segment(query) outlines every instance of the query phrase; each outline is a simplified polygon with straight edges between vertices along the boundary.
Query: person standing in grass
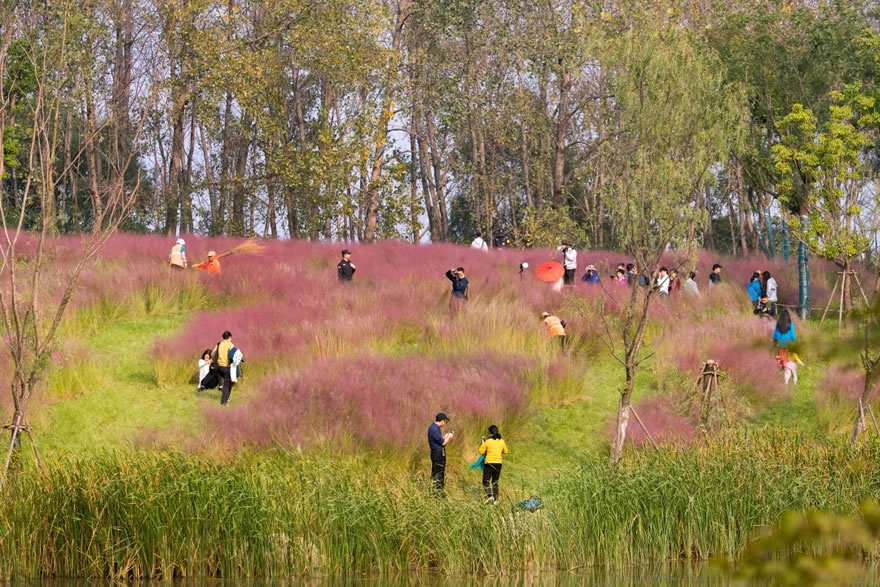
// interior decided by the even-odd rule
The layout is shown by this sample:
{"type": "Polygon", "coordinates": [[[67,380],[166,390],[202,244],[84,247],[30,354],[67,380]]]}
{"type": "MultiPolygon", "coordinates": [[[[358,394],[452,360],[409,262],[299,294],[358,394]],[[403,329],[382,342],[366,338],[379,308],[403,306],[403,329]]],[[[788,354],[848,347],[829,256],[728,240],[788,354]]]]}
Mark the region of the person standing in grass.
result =
{"type": "Polygon", "coordinates": [[[222,339],[215,347],[212,353],[212,358],[218,365],[217,371],[219,376],[223,378],[221,401],[221,405],[226,405],[229,399],[234,382],[230,372],[230,352],[235,346],[231,339],[231,334],[228,330],[222,333],[222,339]]]}
{"type": "Polygon", "coordinates": [[[577,263],[577,252],[576,250],[569,241],[563,241],[560,247],[557,248],[557,251],[562,253],[563,257],[564,277],[563,275],[564,285],[573,285],[577,263]]]}
{"type": "Polygon", "coordinates": [[[351,251],[345,248],[342,252],[342,258],[337,266],[338,281],[342,282],[351,282],[356,269],[355,265],[351,261],[351,251]]]}
{"type": "Polygon", "coordinates": [[[683,291],[699,297],[700,293],[697,282],[695,281],[696,273],[693,271],[689,272],[688,277],[683,286],[683,291]]]}
{"type": "Polygon", "coordinates": [[[672,269],[669,274],[670,282],[670,293],[675,293],[681,290],[681,281],[677,269],[672,269]]]}
{"type": "Polygon", "coordinates": [[[452,282],[451,305],[461,304],[467,301],[468,297],[468,281],[463,267],[459,267],[455,269],[451,269],[446,272],[446,277],[452,282]]]}
{"type": "Polygon", "coordinates": [[[221,265],[215,251],[212,250],[207,253],[208,261],[195,265],[194,268],[198,270],[202,270],[215,275],[221,275],[221,265]]]}
{"type": "Polygon", "coordinates": [[[454,432],[443,433],[450,419],[445,413],[441,412],[436,415],[434,423],[429,426],[427,434],[431,461],[431,478],[432,490],[439,494],[444,494],[445,490],[446,446],[454,437],[454,432]]]}
{"type": "Polygon", "coordinates": [[[185,250],[185,242],[183,238],[177,239],[176,243],[172,248],[169,254],[169,267],[174,270],[184,270],[187,266],[187,262],[185,250]]]}
{"type": "Polygon", "coordinates": [[[543,312],[541,315],[542,322],[547,326],[548,336],[551,340],[556,337],[559,338],[561,347],[564,351],[566,338],[565,327],[565,321],[554,315],[551,315],[547,312],[543,312]]]}
{"type": "Polygon", "coordinates": [[[499,498],[499,482],[502,466],[502,454],[508,454],[508,448],[499,431],[497,425],[492,425],[488,427],[489,438],[483,438],[483,442],[479,448],[479,453],[485,456],[482,484],[486,492],[486,497],[485,504],[493,503],[497,505],[499,498]]]}
{"type": "Polygon", "coordinates": [[[488,252],[488,243],[484,239],[482,233],[478,233],[476,237],[472,242],[470,246],[473,249],[479,250],[483,252],[488,252]]]}
{"type": "Polygon", "coordinates": [[[670,279],[667,268],[664,266],[659,269],[655,282],[655,286],[658,291],[659,297],[664,298],[669,296],[670,288],[670,279]]]}
{"type": "Polygon", "coordinates": [[[722,265],[715,263],[712,268],[712,272],[709,277],[709,287],[712,288],[715,286],[720,284],[722,280],[721,275],[722,265]]]}
{"type": "Polygon", "coordinates": [[[761,274],[759,271],[755,271],[749,281],[747,291],[753,308],[758,308],[762,292],[761,274]]]}
{"type": "Polygon", "coordinates": [[[757,313],[763,313],[768,316],[776,316],[777,311],[778,293],[778,286],[776,280],[772,276],[769,271],[762,272],[762,296],[760,300],[761,310],[757,313]]]}

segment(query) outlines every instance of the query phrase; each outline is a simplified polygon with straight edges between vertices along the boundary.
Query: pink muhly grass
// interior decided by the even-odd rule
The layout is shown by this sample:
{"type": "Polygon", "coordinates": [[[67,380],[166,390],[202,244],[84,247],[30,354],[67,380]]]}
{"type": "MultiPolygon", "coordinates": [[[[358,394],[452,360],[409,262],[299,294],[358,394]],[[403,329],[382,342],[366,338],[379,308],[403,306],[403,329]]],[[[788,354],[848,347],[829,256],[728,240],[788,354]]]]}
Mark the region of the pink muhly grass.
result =
{"type": "MultiPolygon", "coordinates": [[[[635,405],[635,409],[651,436],[658,443],[685,444],[691,442],[696,434],[696,427],[692,421],[678,412],[674,405],[674,398],[669,396],[647,398],[635,405]]],[[[634,415],[630,414],[627,430],[627,441],[635,447],[650,446],[650,441],[634,415]]],[[[616,432],[616,413],[609,424],[609,436],[611,439],[616,432]]]]}
{"type": "MultiPolygon", "coordinates": [[[[864,389],[865,379],[864,372],[854,368],[835,365],[829,368],[819,386],[819,393],[821,398],[848,402],[858,402],[864,389]]],[[[876,400],[873,394],[877,388],[876,384],[869,399],[876,400]]]]}
{"type": "Polygon", "coordinates": [[[488,353],[451,358],[420,356],[412,357],[366,356],[321,358],[297,374],[280,374],[264,379],[255,397],[244,406],[212,407],[206,410],[211,437],[234,446],[242,444],[294,446],[322,444],[332,439],[348,438],[359,444],[375,447],[409,448],[423,444],[426,427],[439,410],[451,414],[457,430],[470,421],[500,420],[517,412],[526,401],[526,384],[523,373],[530,365],[529,361],[516,357],[502,357],[488,353]]]}

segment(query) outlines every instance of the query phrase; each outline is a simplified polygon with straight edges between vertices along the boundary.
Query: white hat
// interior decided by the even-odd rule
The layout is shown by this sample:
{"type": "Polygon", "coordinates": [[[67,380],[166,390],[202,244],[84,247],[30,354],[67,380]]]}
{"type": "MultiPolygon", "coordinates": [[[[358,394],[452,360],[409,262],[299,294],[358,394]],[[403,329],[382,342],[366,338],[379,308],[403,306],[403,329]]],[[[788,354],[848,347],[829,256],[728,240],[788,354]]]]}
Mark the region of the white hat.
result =
{"type": "Polygon", "coordinates": [[[185,245],[185,243],[184,239],[180,238],[181,239],[177,239],[176,244],[181,245],[185,245]]]}

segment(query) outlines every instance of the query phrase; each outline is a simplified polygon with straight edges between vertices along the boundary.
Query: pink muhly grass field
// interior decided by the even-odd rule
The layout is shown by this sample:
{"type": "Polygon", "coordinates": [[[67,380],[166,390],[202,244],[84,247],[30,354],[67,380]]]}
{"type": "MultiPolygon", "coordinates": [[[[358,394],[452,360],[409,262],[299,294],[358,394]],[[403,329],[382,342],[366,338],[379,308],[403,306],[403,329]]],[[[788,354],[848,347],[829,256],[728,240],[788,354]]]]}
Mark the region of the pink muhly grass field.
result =
{"type": "Polygon", "coordinates": [[[393,448],[418,446],[424,439],[425,431],[437,412],[444,411],[452,417],[452,429],[460,430],[470,422],[501,421],[518,411],[526,402],[526,384],[524,372],[532,363],[528,360],[485,353],[452,358],[420,356],[406,357],[378,356],[322,357],[296,374],[280,374],[266,378],[256,396],[239,406],[211,406],[205,410],[212,440],[234,447],[243,444],[261,447],[275,445],[288,447],[323,445],[332,439],[349,438],[357,445],[393,448]]]}

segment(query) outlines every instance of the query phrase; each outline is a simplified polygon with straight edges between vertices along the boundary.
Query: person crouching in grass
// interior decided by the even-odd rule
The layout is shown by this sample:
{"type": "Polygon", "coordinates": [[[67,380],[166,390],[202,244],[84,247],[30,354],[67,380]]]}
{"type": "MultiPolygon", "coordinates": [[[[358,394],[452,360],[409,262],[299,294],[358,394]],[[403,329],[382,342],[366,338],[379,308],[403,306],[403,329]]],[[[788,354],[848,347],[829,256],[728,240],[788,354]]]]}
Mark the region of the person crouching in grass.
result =
{"type": "Polygon", "coordinates": [[[554,337],[558,337],[560,341],[561,349],[564,350],[566,337],[565,328],[566,325],[564,321],[554,315],[545,312],[541,314],[541,319],[547,328],[549,338],[552,340],[554,337]]]}
{"type": "Polygon", "coordinates": [[[479,450],[480,455],[485,455],[482,483],[486,493],[486,504],[493,503],[497,505],[499,498],[499,482],[502,466],[502,454],[508,454],[508,448],[499,431],[497,425],[490,425],[488,429],[489,438],[484,438],[479,450]]]}

